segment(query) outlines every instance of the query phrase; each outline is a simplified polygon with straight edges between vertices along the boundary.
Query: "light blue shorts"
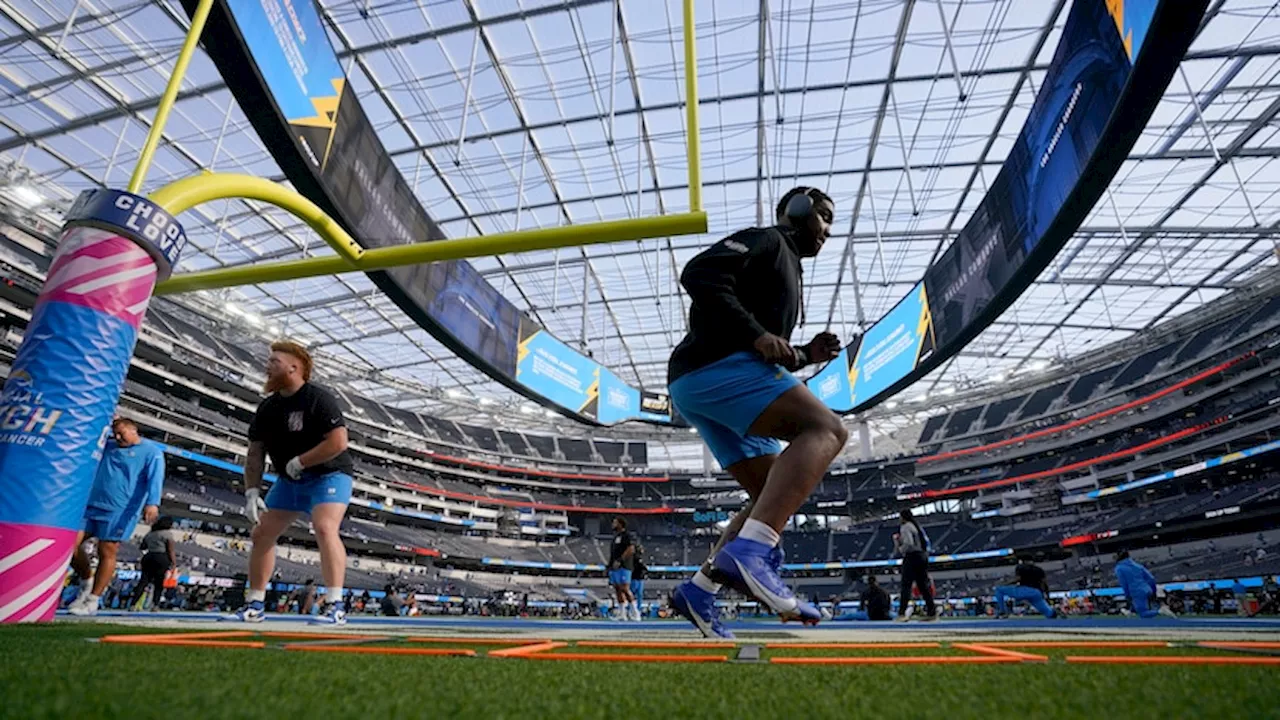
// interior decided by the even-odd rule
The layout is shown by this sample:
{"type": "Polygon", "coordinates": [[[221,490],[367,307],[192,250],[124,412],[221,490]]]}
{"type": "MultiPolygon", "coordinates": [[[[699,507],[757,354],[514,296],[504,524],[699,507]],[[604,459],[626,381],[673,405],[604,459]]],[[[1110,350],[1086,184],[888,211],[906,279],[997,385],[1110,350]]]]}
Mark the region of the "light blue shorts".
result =
{"type": "Polygon", "coordinates": [[[747,434],[748,430],[765,409],[784,393],[799,385],[800,381],[781,366],[769,363],[753,352],[738,352],[680,377],[668,387],[671,399],[677,410],[698,432],[722,467],[727,468],[745,459],[780,453],[781,445],[776,439],[747,434]]]}
{"type": "Polygon", "coordinates": [[[335,503],[348,504],[351,499],[353,478],[342,472],[332,472],[318,476],[304,476],[304,481],[298,482],[281,478],[270,488],[265,498],[265,504],[270,509],[298,512],[310,513],[314,506],[325,503],[335,503]]]}
{"type": "Polygon", "coordinates": [[[609,583],[613,586],[630,586],[632,571],[623,568],[609,571],[609,583]]]}
{"type": "Polygon", "coordinates": [[[101,541],[118,542],[129,540],[138,521],[139,511],[123,512],[113,516],[97,515],[85,518],[84,525],[85,537],[94,537],[101,541]]]}

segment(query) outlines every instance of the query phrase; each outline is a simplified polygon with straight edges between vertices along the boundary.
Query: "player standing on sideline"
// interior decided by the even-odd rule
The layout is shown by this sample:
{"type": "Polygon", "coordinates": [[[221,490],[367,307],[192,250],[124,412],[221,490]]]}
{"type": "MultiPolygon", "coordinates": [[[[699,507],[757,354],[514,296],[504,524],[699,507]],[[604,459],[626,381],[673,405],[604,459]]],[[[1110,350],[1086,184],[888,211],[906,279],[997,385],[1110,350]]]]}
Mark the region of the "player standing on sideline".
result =
{"type": "Polygon", "coordinates": [[[338,532],[351,496],[353,464],[348,448],[348,434],[340,408],[329,390],[310,382],[313,364],[308,351],[294,342],[273,342],[266,367],[265,400],[261,403],[248,430],[249,449],[245,467],[246,516],[254,523],[246,606],[223,619],[251,622],[263,621],[265,592],[275,566],[276,541],[295,519],[308,512],[319,548],[326,594],[318,616],[311,618],[312,623],[341,625],[346,622],[343,598],[346,552],[338,532]],[[279,477],[263,500],[260,492],[266,457],[270,457],[279,477]]]}
{"type": "Polygon", "coordinates": [[[998,618],[1007,618],[1010,611],[1008,603],[1009,599],[1026,601],[1046,618],[1053,618],[1057,615],[1054,610],[1046,601],[1049,595],[1046,572],[1026,557],[1019,557],[1019,563],[1015,568],[1015,585],[1003,585],[995,587],[995,600],[998,618]]]}
{"type": "Polygon", "coordinates": [[[901,521],[900,530],[894,537],[895,552],[902,555],[902,579],[900,591],[898,622],[906,622],[910,617],[911,592],[913,584],[925,601],[926,615],[921,621],[934,621],[938,619],[937,611],[934,600],[932,584],[928,574],[928,553],[931,545],[927,535],[914,518],[909,508],[904,508],[899,513],[901,521]]]}
{"type": "Polygon", "coordinates": [[[118,549],[121,541],[129,539],[140,516],[148,526],[157,521],[165,470],[163,451],[159,445],[141,437],[135,421],[117,417],[111,424],[111,437],[105,445],[85,514],[84,529],[79,535],[71,564],[82,586],[81,592],[67,609],[73,615],[93,615],[97,613],[100,597],[114,577],[118,549]],[[83,548],[84,541],[92,537],[97,538],[98,569],[91,575],[89,559],[83,548]]]}
{"type": "Polygon", "coordinates": [[[697,430],[718,462],[746,491],[751,501],[730,521],[709,559],[693,578],[674,589],[670,604],[706,636],[733,637],[721,624],[714,597],[724,582],[764,603],[784,618],[816,623],[822,616],[816,607],[797,598],[779,576],[784,555],[778,546],[782,529],[819,482],[848,439],[843,422],[790,373],[807,365],[835,359],[841,347],[836,335],[823,331],[805,346],[792,346],[789,339],[798,321],[803,325],[802,258],[817,256],[829,236],[835,208],[830,196],[816,188],[798,187],[787,192],[776,207],[777,226],[740,230],[695,256],[685,267],[680,280],[692,300],[688,333],[672,353],[668,369],[668,387],[675,409],[697,430]],[[778,439],[790,443],[782,453],[778,439]]]}
{"type": "Polygon", "coordinates": [[[633,620],[641,620],[639,604],[643,599],[644,580],[647,572],[647,567],[643,559],[644,547],[636,543],[633,558],[632,574],[630,584],[630,589],[632,597],[632,610],[633,620]]]}
{"type": "Polygon", "coordinates": [[[1154,577],[1149,570],[1131,558],[1127,550],[1121,550],[1115,555],[1117,562],[1114,571],[1121,588],[1128,600],[1132,612],[1145,620],[1161,615],[1177,617],[1167,605],[1160,605],[1158,609],[1151,607],[1156,595],[1157,585],[1154,577]]]}
{"type": "Polygon", "coordinates": [[[631,592],[632,571],[635,552],[635,544],[627,528],[626,520],[620,517],[614,517],[612,527],[615,534],[612,542],[609,567],[609,583],[613,587],[618,605],[617,620],[639,620],[635,599],[631,592]]]}

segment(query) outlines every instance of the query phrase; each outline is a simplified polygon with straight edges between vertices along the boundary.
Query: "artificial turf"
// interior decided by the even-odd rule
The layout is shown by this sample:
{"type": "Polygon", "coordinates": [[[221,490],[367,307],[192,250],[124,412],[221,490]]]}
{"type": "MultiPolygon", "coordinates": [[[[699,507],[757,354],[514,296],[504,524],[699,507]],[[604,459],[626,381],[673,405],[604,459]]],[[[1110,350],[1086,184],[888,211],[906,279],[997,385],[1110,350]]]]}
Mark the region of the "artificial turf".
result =
{"type": "Polygon", "coordinates": [[[1024,664],[985,666],[889,666],[855,667],[593,663],[391,656],[355,656],[251,650],[92,644],[85,640],[112,633],[156,631],[99,624],[55,624],[43,626],[0,626],[0,718],[276,717],[284,715],[511,718],[648,717],[946,717],[950,718],[1219,717],[1246,714],[1253,718],[1280,717],[1280,669],[1272,667],[1119,666],[1024,664]]]}

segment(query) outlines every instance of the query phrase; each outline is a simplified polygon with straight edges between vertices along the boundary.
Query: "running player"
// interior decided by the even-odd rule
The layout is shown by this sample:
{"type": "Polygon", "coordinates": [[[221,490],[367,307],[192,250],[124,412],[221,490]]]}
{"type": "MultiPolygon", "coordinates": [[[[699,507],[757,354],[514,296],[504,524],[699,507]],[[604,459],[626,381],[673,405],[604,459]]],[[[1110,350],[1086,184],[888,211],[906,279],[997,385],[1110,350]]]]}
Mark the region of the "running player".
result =
{"type": "Polygon", "coordinates": [[[1145,620],[1161,615],[1176,617],[1170,608],[1163,604],[1156,608],[1152,607],[1156,595],[1157,585],[1154,577],[1149,570],[1131,558],[1127,550],[1121,550],[1116,555],[1117,562],[1114,571],[1121,588],[1129,602],[1131,612],[1137,614],[1145,620]]]}
{"type": "Polygon", "coordinates": [[[248,430],[249,450],[245,466],[246,514],[254,524],[246,605],[224,619],[251,622],[263,621],[265,593],[275,565],[276,542],[281,534],[304,513],[309,514],[319,548],[325,597],[319,613],[311,623],[345,625],[343,598],[346,552],[338,532],[351,496],[353,464],[348,448],[348,433],[340,408],[330,391],[310,381],[314,363],[306,349],[294,342],[274,342],[266,367],[265,399],[260,405],[248,430]],[[279,476],[264,499],[261,494],[265,458],[269,457],[279,476]]]}
{"type": "Polygon", "coordinates": [[[633,620],[639,621],[641,617],[639,604],[643,599],[644,580],[648,569],[643,560],[644,547],[637,543],[635,547],[630,588],[632,599],[632,612],[633,620]]]}
{"type": "Polygon", "coordinates": [[[1015,585],[998,585],[995,589],[995,600],[998,618],[1007,618],[1010,612],[1008,603],[1009,599],[1026,601],[1046,618],[1053,618],[1057,615],[1054,610],[1046,601],[1049,595],[1047,576],[1044,570],[1035,564],[1028,557],[1019,557],[1019,563],[1015,568],[1015,585]]]}
{"type": "Polygon", "coordinates": [[[801,599],[779,577],[784,555],[779,547],[781,530],[819,482],[848,439],[843,422],[790,373],[806,365],[826,362],[837,356],[841,345],[836,335],[823,331],[805,346],[792,346],[789,339],[799,319],[803,325],[801,258],[816,256],[829,236],[835,208],[828,194],[814,188],[796,187],[784,195],[776,209],[777,226],[740,230],[695,256],[684,269],[680,280],[692,300],[688,333],[672,353],[668,369],[668,388],[676,410],[695,428],[721,465],[746,491],[750,500],[728,525],[707,562],[692,579],[676,587],[670,604],[707,636],[732,637],[721,624],[714,599],[723,582],[758,599],[785,619],[818,622],[820,610],[801,599]],[[780,439],[790,443],[781,453],[780,439]]]}
{"type": "Polygon", "coordinates": [[[618,605],[618,610],[615,616],[616,620],[639,620],[637,608],[632,616],[632,609],[635,605],[635,599],[631,591],[633,561],[635,554],[635,544],[627,528],[626,520],[620,517],[614,517],[612,524],[614,536],[611,547],[609,570],[609,583],[613,587],[618,605]]]}
{"type": "Polygon", "coordinates": [[[140,516],[148,526],[157,522],[165,470],[163,451],[159,445],[141,437],[135,422],[125,418],[117,418],[112,421],[111,437],[105,445],[85,514],[84,529],[79,535],[71,565],[81,584],[81,592],[67,610],[74,615],[93,615],[97,613],[100,597],[114,577],[119,542],[129,539],[140,516]],[[82,544],[89,538],[97,538],[97,568],[91,578],[90,562],[82,544]]]}

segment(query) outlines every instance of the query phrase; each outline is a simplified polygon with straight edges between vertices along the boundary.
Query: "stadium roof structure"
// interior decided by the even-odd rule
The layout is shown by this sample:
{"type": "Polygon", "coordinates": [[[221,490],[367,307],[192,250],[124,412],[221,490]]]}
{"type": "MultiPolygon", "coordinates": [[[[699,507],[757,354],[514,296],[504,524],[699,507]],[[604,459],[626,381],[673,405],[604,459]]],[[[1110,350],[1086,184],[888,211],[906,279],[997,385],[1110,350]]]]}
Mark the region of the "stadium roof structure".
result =
{"type": "MultiPolygon", "coordinates": [[[[906,294],[959,231],[993,179],[1027,116],[1071,5],[1067,0],[700,0],[696,3],[706,235],[480,258],[472,262],[503,294],[570,345],[588,351],[625,381],[648,390],[663,390],[667,355],[685,331],[687,304],[678,285],[679,270],[700,249],[735,229],[769,221],[775,199],[796,183],[826,187],[837,203],[836,233],[821,257],[806,266],[807,337],[829,326],[846,338],[873,323],[906,294]]],[[[322,16],[360,102],[424,206],[451,238],[687,210],[680,0],[320,0],[322,16]]],[[[1273,0],[1215,0],[1184,62],[1145,131],[1101,200],[1056,260],[1005,314],[963,351],[903,395],[938,397],[1034,371],[1131,335],[1220,297],[1276,263],[1280,215],[1280,9],[1273,0]]],[[[163,0],[13,0],[0,5],[0,195],[10,212],[35,212],[52,221],[83,188],[125,185],[188,27],[181,5],[163,0]]],[[[409,319],[362,274],[184,295],[179,301],[219,321],[300,337],[337,361],[356,390],[391,403],[457,418],[528,403],[457,357],[409,319]]],[[[205,169],[284,178],[203,50],[193,61],[148,180],[148,190],[205,169]]],[[[295,218],[261,202],[221,201],[183,215],[190,239],[181,269],[196,270],[331,252],[324,242],[295,218]]],[[[890,424],[898,423],[889,404],[878,410],[890,424]]]]}

